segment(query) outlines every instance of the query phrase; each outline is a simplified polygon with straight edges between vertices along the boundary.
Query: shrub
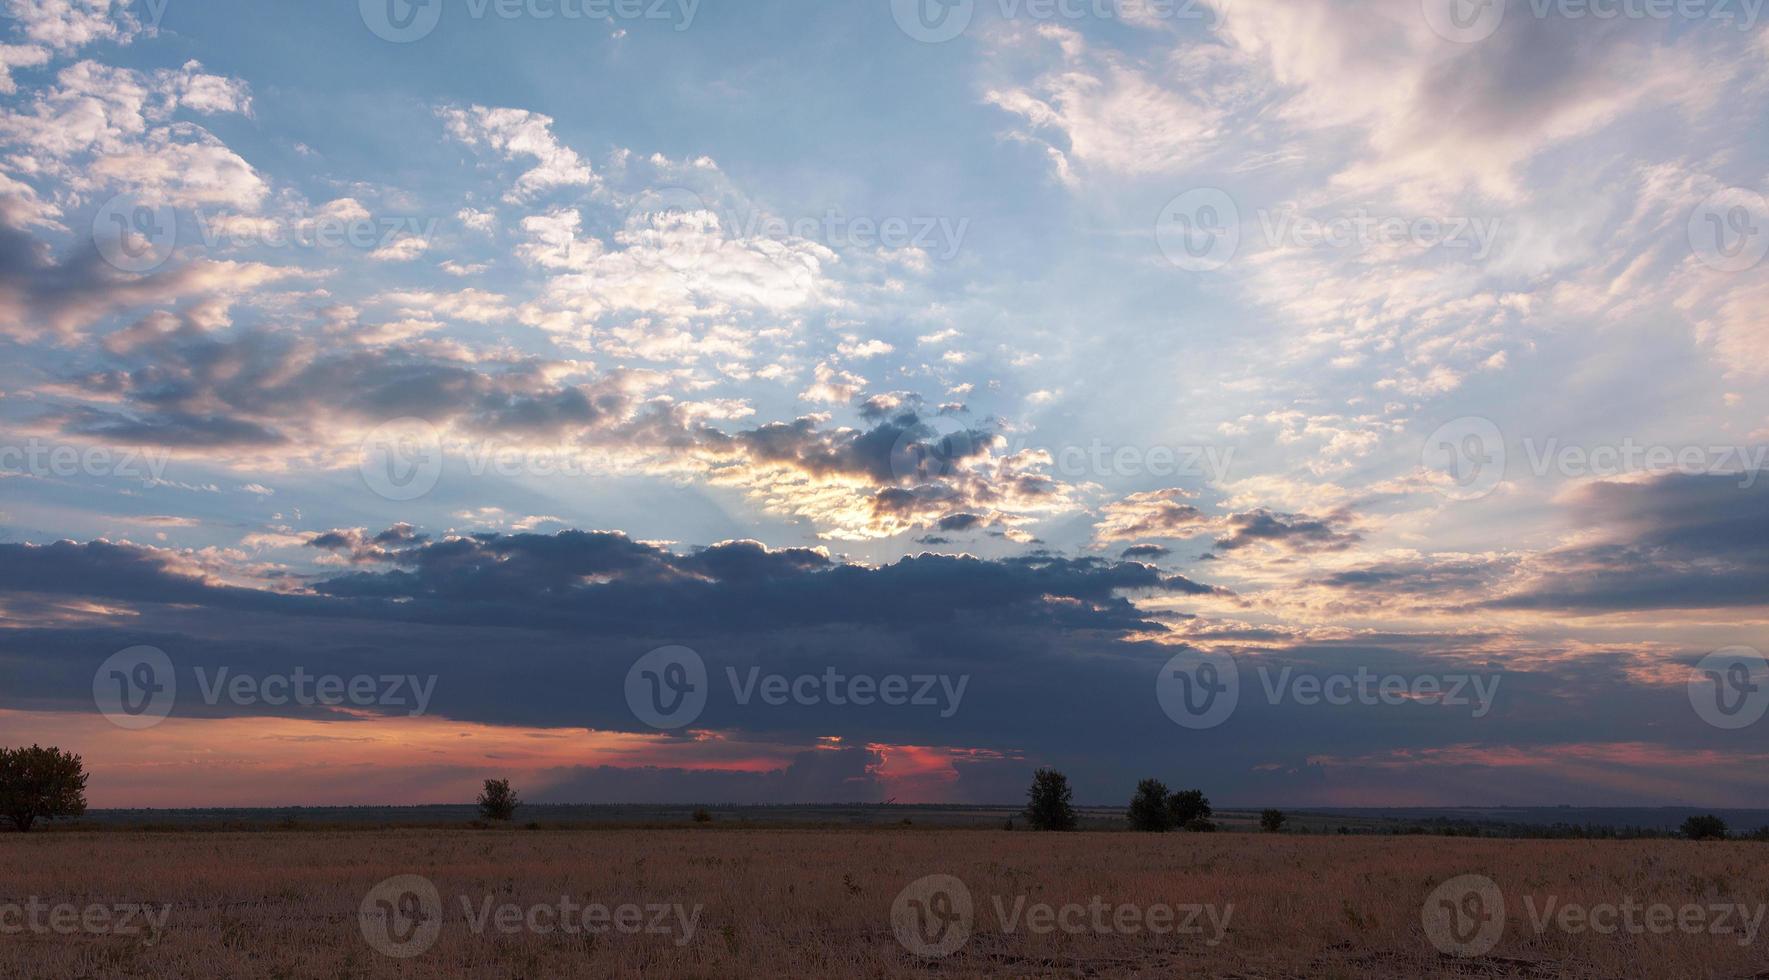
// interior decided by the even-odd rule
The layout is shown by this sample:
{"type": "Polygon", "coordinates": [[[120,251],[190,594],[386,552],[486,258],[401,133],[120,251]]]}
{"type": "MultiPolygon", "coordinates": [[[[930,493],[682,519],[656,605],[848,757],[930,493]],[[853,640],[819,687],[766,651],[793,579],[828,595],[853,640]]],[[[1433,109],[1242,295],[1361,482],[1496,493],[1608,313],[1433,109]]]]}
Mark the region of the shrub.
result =
{"type": "Polygon", "coordinates": [[[86,808],[84,793],[87,780],[81,756],[63,752],[56,747],[44,748],[34,744],[28,748],[0,749],[0,814],[21,832],[28,832],[35,820],[81,816],[86,808]]]}
{"type": "Polygon", "coordinates": [[[1066,776],[1056,770],[1041,768],[1035,772],[1033,781],[1028,791],[1028,803],[1024,813],[1028,824],[1033,830],[1052,831],[1071,831],[1076,828],[1077,818],[1072,806],[1072,792],[1066,776]]]}
{"type": "Polygon", "coordinates": [[[477,801],[482,817],[487,820],[507,821],[511,819],[520,802],[507,779],[487,779],[484,783],[484,788],[477,801]]]}
{"type": "Polygon", "coordinates": [[[1164,832],[1173,828],[1174,822],[1168,803],[1168,791],[1165,785],[1157,779],[1150,778],[1140,781],[1127,811],[1127,818],[1132,830],[1144,832],[1164,832]]]}
{"type": "Polygon", "coordinates": [[[1682,825],[1681,832],[1684,837],[1691,840],[1724,839],[1727,835],[1727,828],[1725,822],[1715,814],[1688,817],[1682,825]]]}
{"type": "Polygon", "coordinates": [[[1189,830],[1195,821],[1207,821],[1213,814],[1213,809],[1201,790],[1194,789],[1175,792],[1168,802],[1173,825],[1189,830]]]}
{"type": "Polygon", "coordinates": [[[1270,808],[1262,810],[1260,821],[1261,829],[1266,832],[1273,833],[1281,832],[1287,820],[1286,816],[1281,810],[1270,808]]]}
{"type": "Polygon", "coordinates": [[[708,823],[712,822],[713,818],[712,814],[706,808],[697,808],[693,811],[692,818],[695,823],[708,823]]]}

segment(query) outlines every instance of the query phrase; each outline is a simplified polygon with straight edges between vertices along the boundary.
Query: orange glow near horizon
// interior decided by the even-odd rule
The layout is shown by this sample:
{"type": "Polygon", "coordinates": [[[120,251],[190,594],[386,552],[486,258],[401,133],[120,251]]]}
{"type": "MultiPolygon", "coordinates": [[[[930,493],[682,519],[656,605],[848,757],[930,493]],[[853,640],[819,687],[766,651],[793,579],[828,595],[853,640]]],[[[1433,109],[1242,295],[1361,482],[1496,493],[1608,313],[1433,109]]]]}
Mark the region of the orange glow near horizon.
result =
{"type": "MultiPolygon", "coordinates": [[[[727,732],[696,731],[690,737],[583,729],[485,725],[436,717],[392,716],[325,720],[272,717],[171,718],[145,731],[127,731],[94,714],[0,710],[0,743],[55,745],[83,756],[89,776],[88,801],[93,808],[138,808],[456,804],[472,800],[484,777],[506,775],[539,792],[561,771],[596,766],[758,773],[784,770],[801,751],[842,748],[840,736],[823,736],[806,745],[747,740],[727,732]]],[[[943,802],[958,777],[954,761],[1003,758],[997,753],[975,749],[869,744],[881,760],[869,769],[890,795],[907,802],[943,802]]]]}

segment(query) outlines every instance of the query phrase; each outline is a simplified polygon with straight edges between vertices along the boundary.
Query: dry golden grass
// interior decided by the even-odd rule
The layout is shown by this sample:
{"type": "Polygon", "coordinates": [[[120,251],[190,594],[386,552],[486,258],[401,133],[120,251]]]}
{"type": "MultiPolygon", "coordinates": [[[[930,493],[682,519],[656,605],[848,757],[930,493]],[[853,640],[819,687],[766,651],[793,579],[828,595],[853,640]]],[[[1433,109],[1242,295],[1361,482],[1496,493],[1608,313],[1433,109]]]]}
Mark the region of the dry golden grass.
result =
{"type": "Polygon", "coordinates": [[[0,837],[0,902],[171,904],[166,931],[151,945],[138,936],[18,934],[0,936],[0,970],[7,976],[58,977],[820,977],[1125,976],[1334,977],[1500,976],[1769,977],[1764,937],[1744,947],[1737,936],[1535,932],[1521,896],[1570,902],[1769,903],[1769,847],[1744,843],[1516,841],[1422,838],[931,831],[736,830],[716,827],[680,830],[448,830],[228,833],[52,833],[0,837]],[[555,904],[563,893],[581,902],[703,905],[696,936],[680,947],[671,936],[472,934],[459,900],[555,904]],[[1214,947],[1201,936],[1004,934],[991,903],[996,896],[1051,902],[1234,906],[1226,938],[1214,947]],[[1509,903],[1507,935],[1490,954],[1469,960],[1442,955],[1425,939],[1420,905],[1436,884],[1471,871],[1494,878],[1509,903]],[[976,903],[974,936],[955,955],[935,962],[916,958],[897,942],[889,919],[893,900],[910,881],[939,872],[963,879],[976,903]],[[418,873],[435,883],[445,905],[441,935],[423,955],[401,961],[376,951],[363,936],[358,909],[378,881],[418,873]]]}

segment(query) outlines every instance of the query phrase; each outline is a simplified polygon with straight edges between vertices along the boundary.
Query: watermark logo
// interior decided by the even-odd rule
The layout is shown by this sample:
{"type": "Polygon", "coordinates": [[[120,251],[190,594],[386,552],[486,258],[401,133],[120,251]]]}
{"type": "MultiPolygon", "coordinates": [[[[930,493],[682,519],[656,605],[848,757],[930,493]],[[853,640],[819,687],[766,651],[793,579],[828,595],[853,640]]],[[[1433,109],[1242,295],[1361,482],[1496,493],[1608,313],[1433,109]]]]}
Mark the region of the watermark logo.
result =
{"type": "Polygon", "coordinates": [[[415,500],[429,493],[439,481],[443,467],[443,453],[440,435],[434,426],[423,419],[408,417],[391,421],[376,428],[365,437],[361,447],[359,470],[366,486],[376,494],[390,501],[401,502],[415,500]]]}
{"type": "Polygon", "coordinates": [[[177,687],[175,669],[169,656],[158,648],[143,645],[131,647],[114,653],[101,664],[94,674],[92,689],[96,706],[109,721],[123,729],[140,730],[156,726],[168,717],[176,700],[177,687]]]}
{"type": "Polygon", "coordinates": [[[1174,722],[1185,728],[1199,730],[1214,728],[1227,720],[1237,708],[1240,694],[1240,677],[1236,662],[1230,654],[1187,650],[1175,655],[1163,667],[1156,680],[1156,695],[1163,712],[1174,722]]]}
{"type": "Polygon", "coordinates": [[[1497,31],[1505,16],[1508,0],[1421,0],[1423,16],[1430,29],[1443,39],[1458,43],[1471,44],[1486,40],[1497,31]]]}
{"type": "Polygon", "coordinates": [[[161,483],[171,458],[169,449],[115,448],[104,446],[80,446],[50,443],[32,436],[21,445],[0,445],[0,473],[11,475],[28,475],[41,478],[71,478],[80,476],[139,480],[144,487],[161,483]]]}
{"type": "Polygon", "coordinates": [[[1532,436],[1522,439],[1528,469],[1538,478],[1547,477],[1551,471],[1570,478],[1610,478],[1639,473],[1657,476],[1674,473],[1691,476],[1734,476],[1742,490],[1753,487],[1769,461],[1769,446],[1721,445],[1685,445],[1643,444],[1630,437],[1619,442],[1591,445],[1562,445],[1558,439],[1551,438],[1539,443],[1532,436]]]}
{"type": "Polygon", "coordinates": [[[1154,444],[1150,446],[1110,445],[1095,437],[1089,446],[1067,445],[1050,452],[1053,470],[1060,475],[1070,478],[1111,476],[1120,477],[1190,477],[1208,481],[1219,485],[1227,481],[1236,446],[1154,444]]]}
{"type": "Polygon", "coordinates": [[[0,903],[0,935],[78,935],[145,936],[142,945],[154,946],[163,935],[172,910],[172,905],[154,906],[142,903],[90,904],[81,906],[70,903],[51,904],[35,895],[22,902],[0,903]]]}
{"type": "MultiPolygon", "coordinates": [[[[607,23],[642,20],[670,22],[676,32],[690,29],[697,13],[700,0],[463,0],[466,16],[472,21],[482,21],[489,17],[505,20],[565,21],[607,23]]],[[[379,37],[394,43],[411,43],[427,37],[440,24],[443,0],[360,0],[360,10],[364,24],[379,37]]]]}
{"type": "Polygon", "coordinates": [[[704,710],[708,700],[709,684],[706,664],[697,652],[685,646],[668,646],[651,651],[637,660],[628,671],[625,683],[626,701],[637,718],[654,728],[672,730],[691,724],[704,710]]]}
{"type": "Polygon", "coordinates": [[[375,34],[385,40],[395,43],[408,43],[418,41],[429,35],[438,25],[441,18],[443,0],[358,0],[363,23],[375,34]]]}
{"type": "Polygon", "coordinates": [[[1431,705],[1455,708],[1470,708],[1472,718],[1485,718],[1494,707],[1502,676],[1455,673],[1414,675],[1378,674],[1361,665],[1354,673],[1299,674],[1289,665],[1274,673],[1262,664],[1256,671],[1269,704],[1278,705],[1286,700],[1304,706],[1326,705],[1340,707],[1352,705],[1377,706],[1431,705]]]}
{"type": "Polygon", "coordinates": [[[178,233],[176,211],[168,205],[151,206],[127,194],[110,198],[95,214],[92,227],[93,240],[102,258],[119,271],[141,275],[158,268],[170,259],[177,245],[178,233]]]}
{"type": "Polygon", "coordinates": [[[1422,909],[1422,922],[1426,935],[1434,947],[1445,954],[1464,958],[1482,956],[1494,948],[1503,936],[1506,922],[1505,900],[1495,881],[1482,875],[1468,874],[1450,879],[1433,890],[1427,898],[1422,909]]]}
{"type": "Polygon", "coordinates": [[[970,23],[975,11],[975,0],[891,0],[892,14],[901,30],[912,39],[925,43],[941,43],[952,40],[964,32],[970,23]]]}
{"type": "Polygon", "coordinates": [[[1716,728],[1734,730],[1748,727],[1760,721],[1769,709],[1769,661],[1755,649],[1740,646],[1722,649],[1706,655],[1692,670],[1687,682],[1688,695],[1692,706],[1701,719],[1716,728]]]}
{"type": "Polygon", "coordinates": [[[1552,894],[1539,903],[1533,895],[1525,895],[1522,900],[1530,927],[1539,935],[1545,935],[1552,928],[1564,934],[1594,933],[1611,937],[1619,933],[1631,936],[1680,934],[1735,937],[1734,942],[1741,947],[1752,947],[1760,931],[1769,906],[1729,902],[1689,903],[1678,905],[1660,902],[1646,903],[1625,895],[1619,902],[1590,904],[1561,901],[1552,894]]]}
{"type": "Polygon", "coordinates": [[[230,668],[221,667],[212,674],[200,666],[193,670],[202,700],[210,706],[218,705],[225,696],[232,705],[244,707],[263,705],[278,707],[290,705],[335,707],[348,706],[363,708],[406,708],[408,716],[417,717],[426,713],[438,680],[437,675],[361,674],[348,677],[336,674],[314,674],[297,665],[291,673],[259,676],[247,673],[233,673],[230,668]]]}
{"type": "Polygon", "coordinates": [[[421,875],[407,874],[386,878],[366,894],[359,908],[359,927],[364,938],[372,948],[390,957],[403,959],[421,955],[434,945],[441,932],[443,912],[441,897],[434,883],[421,875]]]}
{"type": "MultiPolygon", "coordinates": [[[[1232,904],[1111,903],[1097,893],[1085,902],[1033,901],[1026,893],[1011,895],[991,894],[988,901],[1003,935],[1188,936],[1202,937],[1206,946],[1217,946],[1224,940],[1235,910],[1232,904]]],[[[899,893],[891,908],[891,926],[900,944],[913,955],[931,959],[950,956],[964,946],[973,932],[975,916],[972,895],[963,881],[951,875],[937,874],[917,879],[899,893]]]]}
{"type": "Polygon", "coordinates": [[[1691,213],[1687,227],[1688,240],[1698,260],[1709,267],[1722,272],[1739,272],[1754,268],[1769,252],[1769,203],[1762,195],[1740,188],[1731,188],[1711,194],[1691,213]]]}
{"type": "MultiPolygon", "coordinates": [[[[457,895],[464,924],[473,936],[530,934],[534,935],[599,936],[611,933],[674,936],[677,947],[685,946],[696,935],[703,906],[659,903],[582,903],[565,894],[556,900],[525,905],[499,901],[494,894],[482,894],[476,903],[471,895],[457,895]]],[[[418,956],[433,948],[444,925],[445,907],[435,884],[421,875],[407,874],[385,879],[368,892],[359,909],[359,928],[369,945],[382,954],[402,960],[418,956]]]]}
{"type": "Polygon", "coordinates": [[[1171,264],[1187,271],[1214,271],[1222,268],[1232,261],[1239,250],[1242,232],[1239,207],[1227,192],[1214,188],[1194,188],[1175,197],[1161,210],[1156,223],[1155,234],[1158,247],[1171,264]]]}
{"type": "MultiPolygon", "coordinates": [[[[761,666],[752,666],[742,673],[734,666],[724,668],[734,705],[745,708],[756,702],[775,708],[791,704],[807,707],[867,708],[871,706],[936,708],[941,719],[950,718],[959,710],[970,680],[970,675],[902,674],[882,675],[846,674],[829,665],[820,673],[802,673],[794,676],[778,673],[763,673],[761,666]]],[[[681,645],[656,649],[638,659],[629,670],[625,682],[625,697],[636,718],[658,729],[676,729],[694,722],[704,711],[711,691],[707,665],[697,652],[681,645]]]]}
{"type": "Polygon", "coordinates": [[[1260,208],[1256,213],[1263,241],[1267,246],[1297,249],[1359,249],[1412,247],[1422,249],[1464,250],[1476,261],[1490,257],[1503,227],[1503,218],[1462,215],[1433,216],[1377,214],[1362,207],[1324,217],[1299,211],[1292,205],[1275,208],[1260,208]]]}
{"type": "Polygon", "coordinates": [[[1454,420],[1441,426],[1428,437],[1421,451],[1422,467],[1442,478],[1433,481],[1434,488],[1455,500],[1473,500],[1487,496],[1503,482],[1506,466],[1506,449],[1503,435],[1495,423],[1486,418],[1470,416],[1454,420]]]}
{"type": "Polygon", "coordinates": [[[1704,22],[1733,26],[1744,33],[1754,29],[1762,10],[1763,0],[1519,0],[1508,4],[1506,0],[1421,0],[1424,19],[1434,33],[1448,41],[1470,44],[1486,40],[1495,34],[1509,9],[1542,22],[1553,17],[1567,22],[1629,20],[1704,22]]]}
{"type": "Polygon", "coordinates": [[[948,956],[960,949],[970,938],[974,913],[971,893],[963,881],[953,875],[935,874],[917,879],[899,893],[891,907],[891,924],[897,939],[904,948],[916,956],[935,958],[948,956]]]}

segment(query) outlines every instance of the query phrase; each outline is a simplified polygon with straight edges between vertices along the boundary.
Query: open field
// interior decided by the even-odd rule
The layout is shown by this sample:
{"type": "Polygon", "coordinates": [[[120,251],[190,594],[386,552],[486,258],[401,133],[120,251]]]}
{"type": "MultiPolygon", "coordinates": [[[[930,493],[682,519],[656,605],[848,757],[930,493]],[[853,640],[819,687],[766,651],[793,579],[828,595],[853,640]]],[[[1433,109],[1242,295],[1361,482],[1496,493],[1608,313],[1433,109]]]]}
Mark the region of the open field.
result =
{"type": "Polygon", "coordinates": [[[73,977],[758,976],[966,977],[992,975],[1047,976],[1415,977],[1420,976],[1769,977],[1761,910],[1769,903],[1769,867],[1760,844],[1668,841],[1514,841],[1447,838],[1094,833],[1057,834],[947,829],[749,830],[714,825],[673,830],[400,830],[339,832],[15,834],[0,837],[0,975],[73,977]],[[1490,877],[1503,901],[1502,917],[1449,898],[1472,917],[1453,924],[1449,940],[1471,945],[1442,953],[1422,922],[1422,908],[1446,902],[1438,887],[1469,873],[1490,877]]]}

